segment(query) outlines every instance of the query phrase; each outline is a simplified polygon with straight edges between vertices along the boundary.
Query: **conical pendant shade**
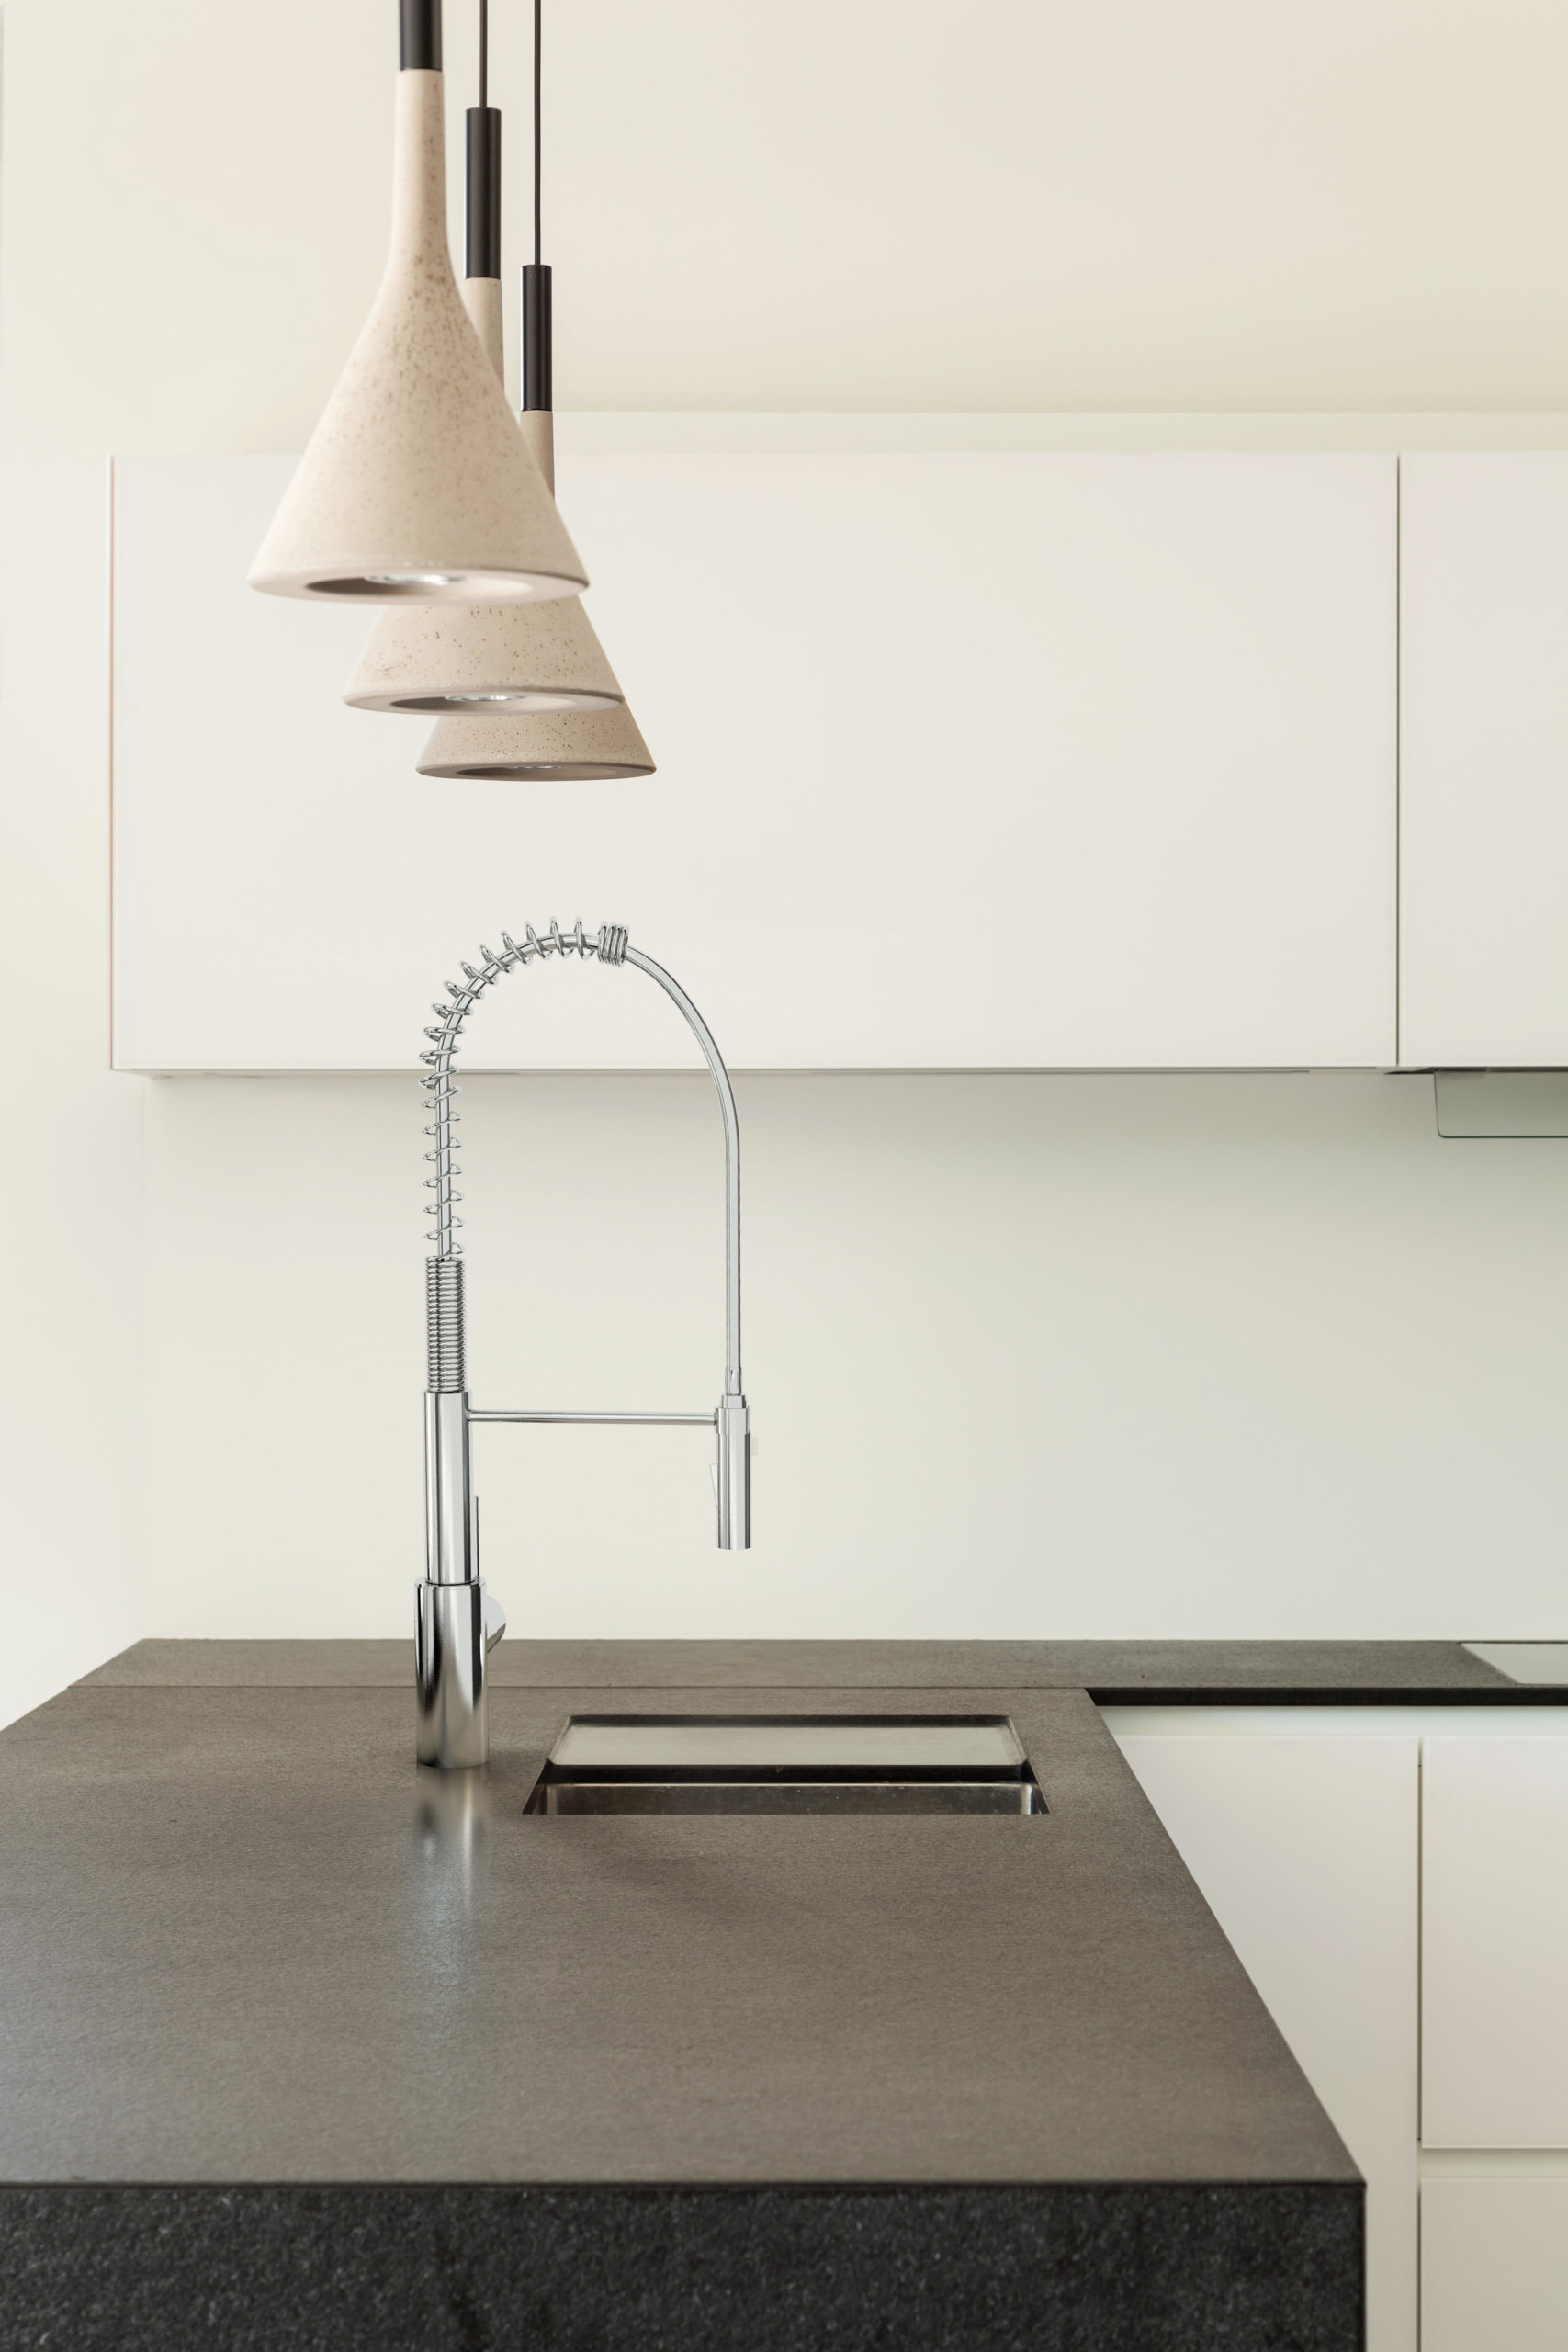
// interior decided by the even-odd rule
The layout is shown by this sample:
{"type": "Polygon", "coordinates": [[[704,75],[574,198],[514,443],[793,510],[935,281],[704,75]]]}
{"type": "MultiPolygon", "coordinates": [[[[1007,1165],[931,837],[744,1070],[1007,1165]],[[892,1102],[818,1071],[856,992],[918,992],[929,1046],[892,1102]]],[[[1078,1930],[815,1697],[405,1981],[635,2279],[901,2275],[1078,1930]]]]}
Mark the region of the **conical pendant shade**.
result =
{"type": "MultiPolygon", "coordinates": [[[[381,615],[344,697],[352,707],[378,711],[514,716],[611,710],[622,702],[621,690],[585,611],[577,599],[560,599],[546,606],[476,605],[442,609],[411,606],[381,615]]],[[[501,330],[501,288],[498,279],[467,277],[461,297],[500,380],[503,372],[501,330]]],[[[548,410],[525,412],[521,435],[553,492],[553,431],[548,410]]],[[[635,725],[615,739],[625,757],[605,774],[650,772],[652,764],[635,725]]]]}
{"type": "Polygon", "coordinates": [[[355,596],[375,602],[484,603],[575,596],[587,576],[459,298],[446,243],[442,74],[415,68],[400,72],[396,91],[393,241],[380,292],[249,576],[252,586],[280,594],[355,596]]]}
{"type": "Polygon", "coordinates": [[[557,600],[536,609],[495,605],[389,611],[378,621],[344,697],[354,707],[375,711],[441,713],[473,708],[497,713],[586,711],[615,707],[621,701],[620,687],[579,600],[557,600]]]}
{"type": "Polygon", "coordinates": [[[638,777],[655,773],[655,764],[629,709],[623,704],[606,711],[529,715],[519,717],[446,717],[434,729],[417,767],[420,775],[446,779],[504,781],[571,781],[638,777]]]}
{"type": "MultiPolygon", "coordinates": [[[[408,606],[381,614],[344,697],[353,707],[375,711],[437,713],[472,709],[496,713],[587,711],[613,707],[621,701],[620,688],[581,602],[570,597],[541,605],[408,606]]],[[[502,374],[500,280],[470,277],[463,281],[462,299],[499,379],[502,374]]],[[[553,487],[548,436],[535,445],[547,486],[553,487]]]]}
{"type": "MultiPolygon", "coordinates": [[[[385,615],[345,697],[354,705],[378,708],[446,708],[425,748],[419,773],[443,778],[581,780],[651,775],[655,765],[581,604],[558,600],[544,611],[508,605],[385,615]]],[[[484,108],[485,8],[481,0],[481,107],[469,117],[468,276],[462,294],[499,384],[503,377],[500,321],[500,119],[484,108]]],[[[550,272],[536,260],[523,275],[525,408],[518,437],[554,495],[554,443],[550,385],[550,272]]],[[[538,11],[536,0],[535,243],[539,243],[538,11]]]]}

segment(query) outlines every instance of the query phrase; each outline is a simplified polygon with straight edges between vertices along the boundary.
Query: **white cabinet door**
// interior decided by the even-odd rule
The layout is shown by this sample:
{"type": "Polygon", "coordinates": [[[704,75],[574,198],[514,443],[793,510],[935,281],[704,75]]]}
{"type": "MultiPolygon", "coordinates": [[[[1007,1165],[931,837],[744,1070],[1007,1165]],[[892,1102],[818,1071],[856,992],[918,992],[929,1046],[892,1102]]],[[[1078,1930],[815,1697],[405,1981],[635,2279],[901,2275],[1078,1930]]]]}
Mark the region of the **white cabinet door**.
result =
{"type": "MultiPolygon", "coordinates": [[[[413,774],[428,721],[345,711],[339,697],[371,616],[254,595],[243,577],[290,469],[282,458],[118,460],[114,578],[115,1061],[156,1070],[412,1067],[431,999],[478,944],[528,922],[618,920],[692,989],[730,1060],[745,1067],[1216,1067],[1389,1064],[1394,1049],[1396,461],[1360,455],[897,455],[568,457],[560,465],[561,502],[595,579],[589,605],[660,764],[654,779],[626,786],[434,784],[413,774]]],[[[494,993],[471,1037],[476,1067],[644,1067],[686,1063],[694,1050],[674,1011],[634,977],[548,969],[494,993]]]]}
{"type": "Polygon", "coordinates": [[[1568,1736],[1558,1735],[1429,1737],[1423,1760],[1423,2141],[1435,2148],[1568,2148],[1568,1736]]]}
{"type": "Polygon", "coordinates": [[[1568,2178],[1455,2178],[1427,2180],[1422,2188],[1422,2352],[1562,2352],[1568,2342],[1568,2178]]]}
{"type": "Polygon", "coordinates": [[[1568,454],[1422,454],[1402,460],[1401,1059],[1408,1064],[1469,1067],[1568,1064],[1568,454]]]}
{"type": "Polygon", "coordinates": [[[1192,1875],[1368,2182],[1369,2352],[1415,2352],[1416,2339],[1418,1743],[1416,1736],[1139,1736],[1134,1710],[1113,1710],[1111,1718],[1122,1747],[1192,1875]]]}

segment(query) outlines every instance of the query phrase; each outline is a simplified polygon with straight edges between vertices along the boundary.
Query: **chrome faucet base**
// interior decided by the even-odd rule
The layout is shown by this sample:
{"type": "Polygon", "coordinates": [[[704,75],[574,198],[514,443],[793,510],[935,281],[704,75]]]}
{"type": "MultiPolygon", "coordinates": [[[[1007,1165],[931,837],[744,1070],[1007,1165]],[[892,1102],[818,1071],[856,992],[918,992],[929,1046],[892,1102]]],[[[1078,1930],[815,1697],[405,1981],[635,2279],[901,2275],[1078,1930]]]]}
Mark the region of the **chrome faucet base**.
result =
{"type": "Polygon", "coordinates": [[[485,1591],[482,1581],[439,1585],[423,1579],[416,1587],[415,1661],[418,1762],[450,1769],[484,1764],[488,1756],[485,1591]]]}

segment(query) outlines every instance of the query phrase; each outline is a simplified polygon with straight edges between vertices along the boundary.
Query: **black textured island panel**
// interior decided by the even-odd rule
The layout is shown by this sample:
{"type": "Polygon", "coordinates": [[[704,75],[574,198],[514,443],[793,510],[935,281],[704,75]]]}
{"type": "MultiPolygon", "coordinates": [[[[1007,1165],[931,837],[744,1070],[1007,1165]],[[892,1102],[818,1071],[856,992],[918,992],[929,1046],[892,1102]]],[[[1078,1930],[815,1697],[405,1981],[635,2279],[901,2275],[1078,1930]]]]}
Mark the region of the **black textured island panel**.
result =
{"type": "Polygon", "coordinates": [[[1361,2192],[1348,2187],[1112,2188],[637,2189],[515,2188],[0,2188],[0,2301],[7,2346],[83,2352],[1359,2352],[1361,2340],[1361,2192]]]}
{"type": "MultiPolygon", "coordinates": [[[[639,1687],[909,1689],[995,1687],[1084,1690],[1102,1704],[1564,1703],[1568,1684],[1520,1685],[1455,1642],[1338,1641],[542,1641],[508,1637],[491,1657],[492,1688],[639,1687]]],[[[412,1641],[142,1641],[85,1678],[89,1685],[229,1684],[412,1687],[412,1641]]]]}
{"type": "MultiPolygon", "coordinates": [[[[414,1767],[407,1693],[372,1686],[97,1684],[77,1687],[0,1735],[0,1996],[6,2020],[0,2105],[0,2340],[10,2346],[492,2346],[1081,2347],[1100,2352],[1355,2352],[1359,2344],[1361,2188],[1356,2171],[1089,1702],[1079,1691],[962,1687],[900,1696],[900,1713],[1007,1713],[1018,1727],[1051,1809],[1034,1816],[539,1816],[523,1808],[567,1715],[604,1710],[604,1688],[495,1690],[489,1773],[437,1775],[414,1767]]],[[[877,1690],[616,1690],[626,1713],[876,1713],[877,1690]]]]}

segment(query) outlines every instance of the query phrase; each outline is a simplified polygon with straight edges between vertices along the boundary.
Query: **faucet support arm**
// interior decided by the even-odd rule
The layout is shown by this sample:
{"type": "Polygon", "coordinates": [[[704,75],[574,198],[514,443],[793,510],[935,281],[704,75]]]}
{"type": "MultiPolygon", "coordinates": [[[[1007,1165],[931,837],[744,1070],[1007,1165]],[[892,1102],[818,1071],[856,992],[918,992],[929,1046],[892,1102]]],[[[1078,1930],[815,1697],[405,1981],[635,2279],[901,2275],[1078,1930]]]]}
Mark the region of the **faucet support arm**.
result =
{"type": "Polygon", "coordinates": [[[481,1409],[469,1408],[466,1417],[468,1422],[570,1424],[615,1423],[716,1426],[716,1413],[677,1413],[584,1410],[481,1409]]]}

